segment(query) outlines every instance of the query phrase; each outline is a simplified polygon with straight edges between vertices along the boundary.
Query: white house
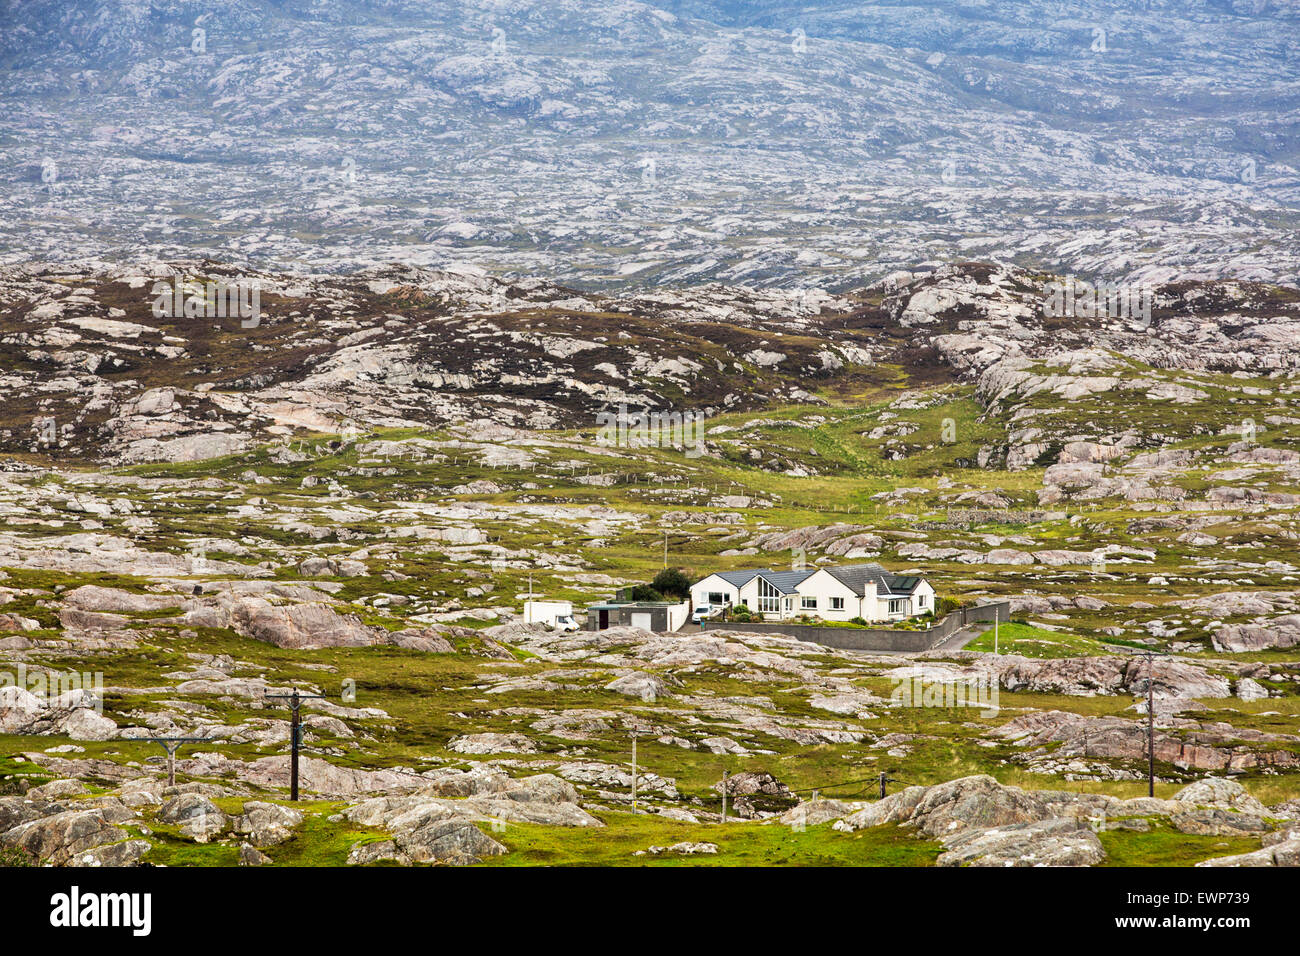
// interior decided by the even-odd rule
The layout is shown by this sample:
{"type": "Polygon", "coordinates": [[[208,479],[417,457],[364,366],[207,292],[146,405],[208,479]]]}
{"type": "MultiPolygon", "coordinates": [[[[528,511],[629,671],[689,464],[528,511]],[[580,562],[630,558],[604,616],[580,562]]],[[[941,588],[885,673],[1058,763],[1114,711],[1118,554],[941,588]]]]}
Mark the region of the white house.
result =
{"type": "Polygon", "coordinates": [[[767,620],[784,620],[803,615],[844,622],[859,617],[869,622],[896,621],[934,610],[935,590],[927,581],[921,577],[893,575],[876,563],[789,571],[753,569],[710,574],[691,587],[692,606],[744,606],[767,620]]]}

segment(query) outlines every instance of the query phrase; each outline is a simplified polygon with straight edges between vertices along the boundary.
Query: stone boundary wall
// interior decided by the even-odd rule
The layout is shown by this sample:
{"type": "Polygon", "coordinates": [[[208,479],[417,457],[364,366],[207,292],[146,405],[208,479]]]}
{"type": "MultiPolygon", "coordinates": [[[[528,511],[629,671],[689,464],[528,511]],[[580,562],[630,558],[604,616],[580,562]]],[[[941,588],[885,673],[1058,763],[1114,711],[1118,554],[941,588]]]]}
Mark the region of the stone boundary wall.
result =
{"type": "Polygon", "coordinates": [[[878,628],[844,628],[792,623],[766,622],[741,623],[737,622],[705,621],[702,626],[705,630],[725,630],[741,632],[781,634],[803,641],[840,649],[871,651],[919,652],[928,650],[967,624],[978,622],[993,622],[995,618],[1003,622],[1010,621],[1010,603],[1005,601],[958,609],[950,613],[928,630],[913,630],[878,628]]]}

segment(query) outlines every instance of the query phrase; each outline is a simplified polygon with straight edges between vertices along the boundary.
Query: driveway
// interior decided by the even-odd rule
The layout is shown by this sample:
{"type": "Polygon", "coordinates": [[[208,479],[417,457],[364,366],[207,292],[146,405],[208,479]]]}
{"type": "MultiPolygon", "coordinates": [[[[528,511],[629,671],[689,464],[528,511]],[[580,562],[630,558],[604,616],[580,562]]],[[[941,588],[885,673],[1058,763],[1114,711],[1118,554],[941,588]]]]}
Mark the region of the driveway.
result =
{"type": "Polygon", "coordinates": [[[969,643],[987,630],[991,628],[993,622],[974,622],[954,632],[934,646],[931,650],[961,650],[969,643]]]}

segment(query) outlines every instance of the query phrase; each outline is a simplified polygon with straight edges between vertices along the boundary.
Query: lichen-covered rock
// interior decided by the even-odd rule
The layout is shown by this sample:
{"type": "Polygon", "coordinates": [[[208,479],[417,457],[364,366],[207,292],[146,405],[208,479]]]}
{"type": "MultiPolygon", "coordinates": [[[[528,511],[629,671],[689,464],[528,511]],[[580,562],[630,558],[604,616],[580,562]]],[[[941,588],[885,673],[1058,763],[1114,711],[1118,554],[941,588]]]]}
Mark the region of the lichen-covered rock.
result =
{"type": "Polygon", "coordinates": [[[22,687],[7,685],[0,687],[0,733],[22,735],[59,735],[78,740],[110,740],[118,735],[118,726],[113,720],[96,711],[97,700],[92,693],[82,690],[70,691],[48,699],[37,695],[22,687]]]}
{"type": "Polygon", "coordinates": [[[1090,866],[1102,862],[1107,856],[1098,837],[1088,825],[1078,820],[1066,818],[1054,818],[1033,822],[1019,823],[978,830],[966,830],[944,840],[945,850],[937,859],[938,866],[1090,866]]]}
{"type": "Polygon", "coordinates": [[[247,835],[249,842],[257,848],[275,846],[291,838],[295,829],[302,823],[303,815],[301,811],[275,804],[258,801],[245,801],[241,814],[232,820],[232,829],[237,833],[247,835]]]}
{"type": "Polygon", "coordinates": [[[827,799],[803,801],[784,813],[779,818],[779,822],[790,827],[814,826],[843,818],[853,811],[848,803],[827,799]]]}
{"type": "Polygon", "coordinates": [[[962,830],[978,829],[1044,820],[1051,815],[1045,803],[1033,793],[1002,785],[992,777],[982,775],[961,778],[931,787],[913,786],[886,797],[868,807],[845,818],[836,825],[838,829],[852,830],[889,823],[912,825],[930,837],[943,837],[962,830]]]}
{"type": "Polygon", "coordinates": [[[1269,619],[1264,623],[1226,624],[1216,629],[1212,634],[1212,645],[1217,652],[1241,653],[1276,648],[1288,648],[1300,644],[1300,614],[1289,614],[1269,619]]]}
{"type": "Polygon", "coordinates": [[[390,861],[407,864],[412,861],[399,849],[394,841],[390,840],[356,844],[351,848],[347,860],[348,865],[367,865],[383,861],[390,861]]]}
{"type": "Polygon", "coordinates": [[[182,834],[200,843],[205,843],[226,829],[229,821],[225,814],[205,795],[195,792],[185,792],[172,797],[159,808],[156,817],[159,822],[179,825],[182,834]]]}
{"type": "Polygon", "coordinates": [[[1215,808],[1194,808],[1171,813],[1170,823],[1181,832],[1194,835],[1213,836],[1250,836],[1259,835],[1267,831],[1268,827],[1264,820],[1256,815],[1215,808]]]}
{"type": "Polygon", "coordinates": [[[21,823],[0,835],[0,842],[27,850],[40,860],[56,865],[68,864],[76,857],[89,851],[127,839],[130,834],[106,820],[104,810],[96,808],[66,810],[21,823]]]}
{"type": "Polygon", "coordinates": [[[1183,788],[1173,797],[1174,801],[1189,806],[1215,808],[1229,810],[1260,817],[1269,815],[1269,809],[1250,794],[1241,784],[1234,780],[1212,777],[1206,777],[1183,788]]]}
{"type": "Polygon", "coordinates": [[[394,843],[404,856],[412,862],[427,862],[457,865],[467,865],[480,862],[487,857],[504,855],[509,852],[506,847],[484,834],[473,824],[462,821],[431,822],[394,834],[394,843]]]}
{"type": "Polygon", "coordinates": [[[605,689],[614,691],[623,695],[636,698],[644,702],[653,702],[669,694],[665,681],[657,675],[642,673],[634,673],[616,679],[605,685],[605,689]]]}
{"type": "Polygon", "coordinates": [[[523,734],[513,733],[481,733],[458,736],[448,743],[448,749],[462,754],[489,754],[506,752],[519,753],[535,753],[537,749],[533,742],[523,734]]]}
{"type": "Polygon", "coordinates": [[[68,865],[78,867],[121,867],[138,865],[143,857],[153,846],[145,839],[129,839],[124,841],[94,848],[75,855],[68,861],[68,865]]]}
{"type": "Polygon", "coordinates": [[[253,845],[249,843],[244,843],[240,845],[239,856],[239,866],[259,866],[271,863],[272,859],[253,845]]]}
{"type": "Polygon", "coordinates": [[[338,646],[368,646],[386,641],[381,629],[365,625],[357,616],[340,614],[327,603],[309,602],[286,605],[273,605],[264,598],[223,592],[214,598],[195,598],[185,602],[185,623],[194,626],[234,629],[242,635],[284,648],[307,649],[338,646]]]}
{"type": "Polygon", "coordinates": [[[668,853],[686,856],[701,855],[715,855],[719,852],[719,848],[716,844],[708,842],[698,842],[684,841],[668,846],[650,846],[644,851],[638,851],[638,855],[645,853],[652,855],[658,855],[668,853]]]}
{"type": "Polygon", "coordinates": [[[1196,865],[1203,867],[1293,867],[1300,866],[1300,838],[1264,847],[1259,850],[1244,854],[1213,858],[1202,862],[1196,865]]]}

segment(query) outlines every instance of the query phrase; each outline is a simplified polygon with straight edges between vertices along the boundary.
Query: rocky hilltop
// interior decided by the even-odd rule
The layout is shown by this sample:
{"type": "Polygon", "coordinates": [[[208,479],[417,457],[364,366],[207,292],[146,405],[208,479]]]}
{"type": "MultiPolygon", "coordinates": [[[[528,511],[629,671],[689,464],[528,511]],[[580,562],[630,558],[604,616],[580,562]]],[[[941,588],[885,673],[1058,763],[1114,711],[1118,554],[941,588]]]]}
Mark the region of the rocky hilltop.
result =
{"type": "Polygon", "coordinates": [[[1189,436],[1240,427],[1250,410],[1223,404],[1225,390],[1248,400],[1259,388],[1232,384],[1233,376],[1286,380],[1300,362],[1300,295],[1294,288],[1242,282],[1188,282],[1152,287],[1146,317],[1053,317],[1045,307],[1055,278],[1003,265],[971,263],[890,275],[870,287],[844,295],[717,286],[614,296],[577,291],[542,280],[503,280],[470,268],[444,272],[391,266],[346,276],[291,276],[233,271],[207,262],[134,269],[10,268],[0,275],[0,349],[7,400],[0,416],[0,450],[123,463],[202,459],[313,433],[477,423],[539,429],[592,427],[597,415],[620,407],[720,413],[832,401],[898,381],[908,384],[972,383],[987,418],[1005,433],[978,450],[979,463],[1018,466],[1053,460],[1069,442],[1099,441],[1117,449],[1152,450],[1189,436]],[[191,302],[219,279],[257,283],[259,317],[158,314],[156,285],[191,302]]]}

